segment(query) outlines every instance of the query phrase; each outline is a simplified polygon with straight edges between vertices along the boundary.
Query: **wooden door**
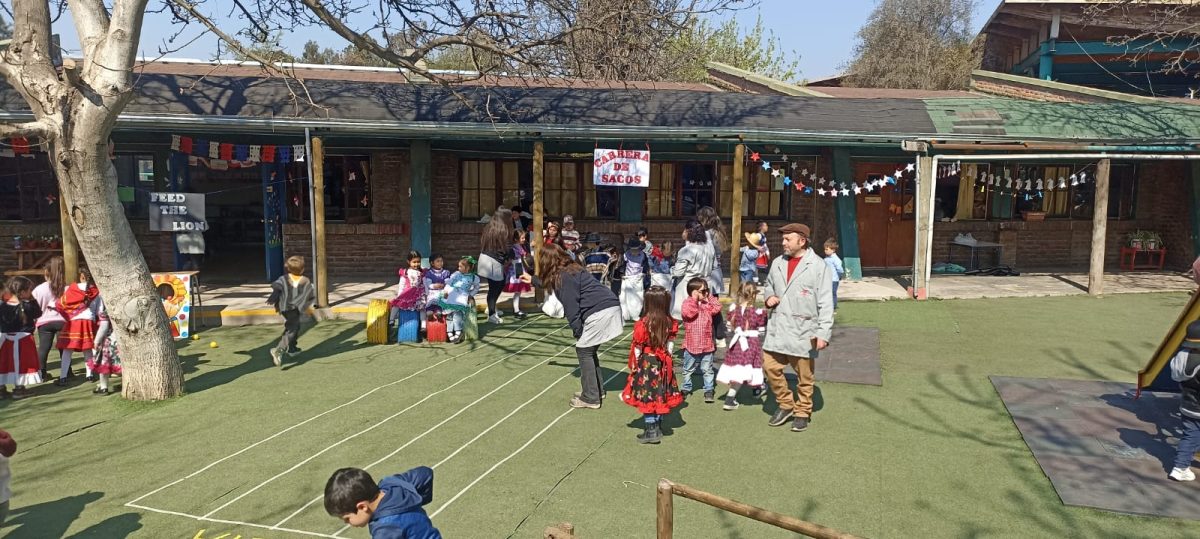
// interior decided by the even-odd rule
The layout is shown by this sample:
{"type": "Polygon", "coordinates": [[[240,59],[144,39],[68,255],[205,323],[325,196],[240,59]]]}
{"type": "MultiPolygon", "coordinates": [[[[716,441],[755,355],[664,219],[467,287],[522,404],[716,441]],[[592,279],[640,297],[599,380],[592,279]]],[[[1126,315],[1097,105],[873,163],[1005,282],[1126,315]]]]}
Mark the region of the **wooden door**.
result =
{"type": "MultiPolygon", "coordinates": [[[[899,179],[895,185],[889,185],[871,192],[864,192],[856,197],[857,222],[858,226],[861,262],[863,267],[883,268],[912,266],[915,234],[914,223],[914,207],[915,181],[911,179],[899,179]]],[[[855,165],[855,182],[862,183],[878,180],[893,174],[904,165],[861,163],[855,165]]]]}

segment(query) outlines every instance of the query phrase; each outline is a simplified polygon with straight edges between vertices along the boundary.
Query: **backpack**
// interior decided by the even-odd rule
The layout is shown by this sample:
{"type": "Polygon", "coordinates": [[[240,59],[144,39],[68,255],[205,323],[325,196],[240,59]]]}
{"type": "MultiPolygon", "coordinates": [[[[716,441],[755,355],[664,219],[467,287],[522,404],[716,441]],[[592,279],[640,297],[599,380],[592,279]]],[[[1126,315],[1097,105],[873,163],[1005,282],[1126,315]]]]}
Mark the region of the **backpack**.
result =
{"type": "Polygon", "coordinates": [[[1194,379],[1200,372],[1200,362],[1188,373],[1187,366],[1189,358],[1192,352],[1188,350],[1180,350],[1170,361],[1169,365],[1171,377],[1175,382],[1183,382],[1194,379]]]}

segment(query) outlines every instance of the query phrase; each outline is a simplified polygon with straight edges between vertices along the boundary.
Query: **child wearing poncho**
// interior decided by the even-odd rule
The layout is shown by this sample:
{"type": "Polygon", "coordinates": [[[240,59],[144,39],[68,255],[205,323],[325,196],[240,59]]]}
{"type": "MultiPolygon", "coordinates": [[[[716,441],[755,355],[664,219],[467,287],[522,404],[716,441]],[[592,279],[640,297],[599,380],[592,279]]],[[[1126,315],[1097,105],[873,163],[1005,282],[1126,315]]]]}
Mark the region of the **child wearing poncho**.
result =
{"type": "Polygon", "coordinates": [[[480,279],[475,273],[475,260],[468,256],[460,260],[458,264],[458,270],[450,277],[437,300],[438,305],[447,314],[447,331],[450,342],[456,343],[462,342],[465,316],[469,313],[474,316],[474,296],[478,293],[480,286],[480,279]]]}
{"type": "Polygon", "coordinates": [[[91,309],[93,301],[100,295],[92,281],[90,273],[86,268],[80,268],[77,283],[70,285],[57,301],[56,308],[67,321],[62,331],[58,333],[56,346],[62,353],[60,376],[54,383],[59,386],[64,386],[70,370],[73,352],[78,351],[82,352],[85,360],[92,360],[96,327],[95,313],[91,309]]]}

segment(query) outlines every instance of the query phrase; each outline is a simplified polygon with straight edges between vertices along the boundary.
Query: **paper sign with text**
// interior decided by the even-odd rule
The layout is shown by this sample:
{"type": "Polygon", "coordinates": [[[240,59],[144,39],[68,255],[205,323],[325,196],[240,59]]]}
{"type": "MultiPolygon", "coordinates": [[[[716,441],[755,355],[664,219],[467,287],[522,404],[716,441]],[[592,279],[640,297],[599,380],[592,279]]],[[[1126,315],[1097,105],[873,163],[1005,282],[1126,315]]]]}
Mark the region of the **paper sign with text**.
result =
{"type": "Polygon", "coordinates": [[[594,163],[593,184],[603,186],[628,187],[648,187],[650,179],[650,152],[637,150],[594,149],[594,163]]]}
{"type": "Polygon", "coordinates": [[[205,195],[193,193],[173,193],[151,192],[149,203],[149,218],[150,230],[155,231],[187,232],[192,231],[204,231],[208,229],[205,211],[205,195]]]}

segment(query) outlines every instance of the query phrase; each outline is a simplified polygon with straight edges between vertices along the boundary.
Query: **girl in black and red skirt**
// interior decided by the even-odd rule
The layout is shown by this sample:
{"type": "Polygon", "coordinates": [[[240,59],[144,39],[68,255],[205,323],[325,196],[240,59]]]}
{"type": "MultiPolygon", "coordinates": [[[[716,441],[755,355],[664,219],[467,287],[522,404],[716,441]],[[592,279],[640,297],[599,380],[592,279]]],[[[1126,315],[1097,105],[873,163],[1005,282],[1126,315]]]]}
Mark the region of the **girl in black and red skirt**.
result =
{"type": "Polygon", "coordinates": [[[677,385],[672,362],[673,341],[678,331],[678,323],[670,317],[671,298],[668,290],[660,286],[652,286],[644,293],[644,315],[635,325],[629,360],[630,374],[621,398],[625,403],[635,407],[643,414],[644,432],[636,437],[639,443],[648,444],[660,443],[662,436],[660,424],[663,417],[683,402],[683,397],[677,385]]]}

